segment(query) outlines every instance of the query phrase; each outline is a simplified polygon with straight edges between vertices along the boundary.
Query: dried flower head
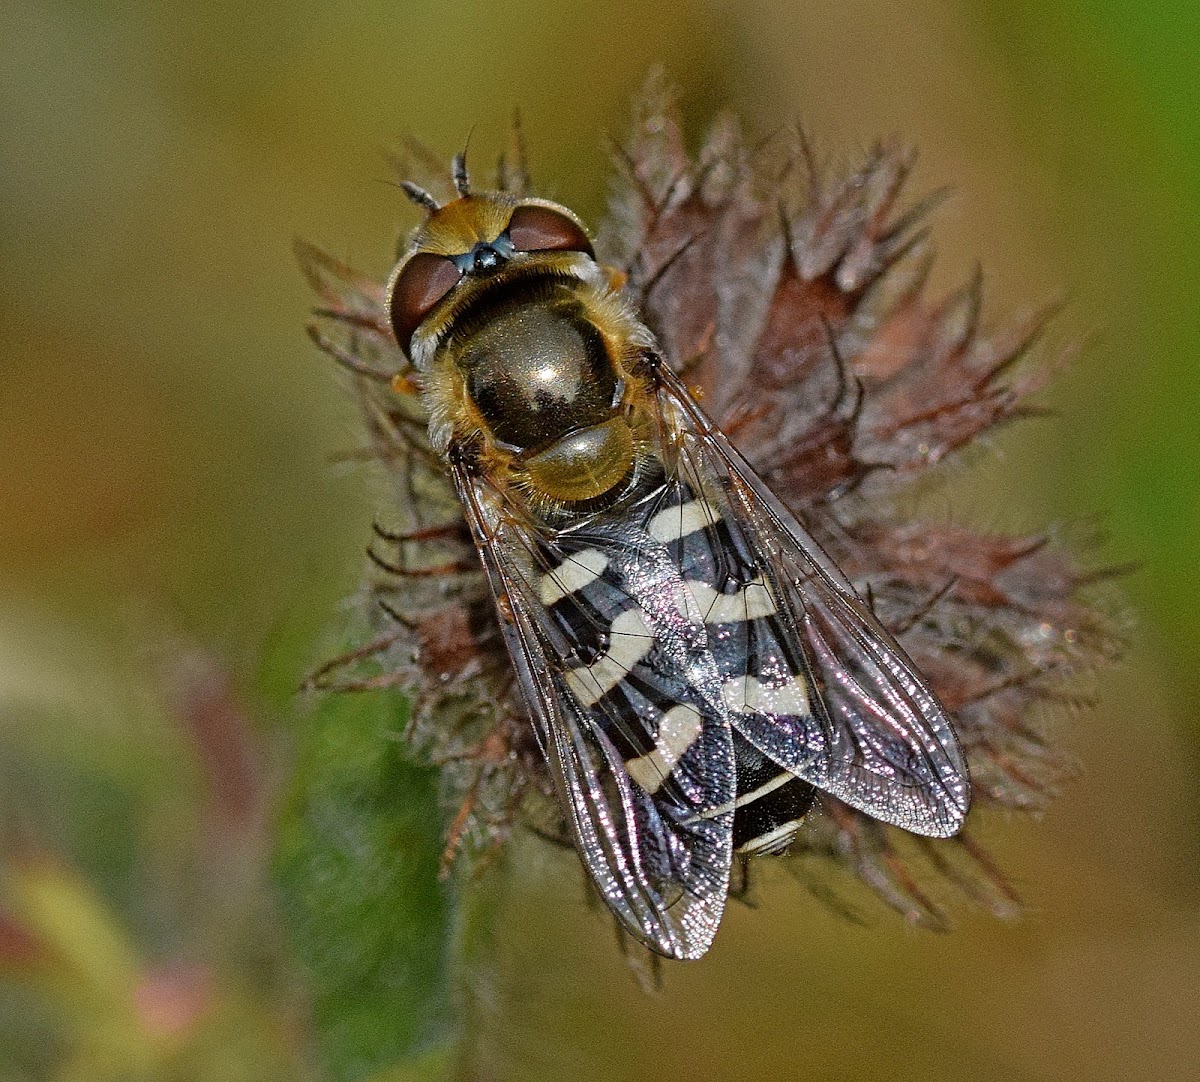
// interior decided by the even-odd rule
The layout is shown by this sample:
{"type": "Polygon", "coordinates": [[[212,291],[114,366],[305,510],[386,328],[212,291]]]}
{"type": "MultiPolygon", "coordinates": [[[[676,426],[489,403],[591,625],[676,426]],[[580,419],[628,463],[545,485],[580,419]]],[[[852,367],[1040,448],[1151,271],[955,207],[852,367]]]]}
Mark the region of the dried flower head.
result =
{"type": "MultiPolygon", "coordinates": [[[[993,331],[980,329],[980,279],[936,302],[923,292],[930,261],[923,222],[934,198],[901,212],[896,205],[913,156],[897,146],[880,146],[848,177],[822,171],[801,132],[782,132],[751,148],[730,116],[717,119],[695,158],[684,147],[675,103],[656,77],[637,108],[632,139],[614,150],[619,172],[608,221],[597,234],[599,257],[624,270],[629,291],[675,369],[775,493],[803,519],[921,669],[951,715],[971,768],[977,805],[1036,812],[1045,806],[1070,765],[1041,728],[1042,704],[1079,701],[1075,678],[1120,649],[1112,623],[1081,595],[1093,580],[1049,534],[1013,537],[905,517],[900,499],[923,474],[1003,421],[1025,416],[1053,366],[1026,360],[1047,312],[993,331]]],[[[363,594],[377,636],[314,674],[312,685],[357,690],[400,686],[412,694],[406,733],[417,753],[440,764],[449,830],[445,868],[460,854],[485,855],[520,820],[553,839],[565,836],[547,771],[520,702],[486,584],[449,479],[429,444],[420,400],[401,375],[409,367],[390,330],[383,285],[304,245],[299,258],[322,303],[311,336],[347,369],[365,421],[370,457],[377,460],[392,492],[370,551],[372,572],[363,594]]],[[[1012,911],[1017,897],[969,831],[945,842],[911,837],[823,794],[788,856],[789,866],[821,895],[836,899],[836,871],[849,872],[911,920],[939,927],[946,919],[926,884],[947,881],[997,914],[1012,911]]],[[[514,157],[501,162],[497,186],[522,195],[529,184],[517,130],[514,157]]],[[[412,147],[435,197],[447,183],[441,163],[412,147]]]]}

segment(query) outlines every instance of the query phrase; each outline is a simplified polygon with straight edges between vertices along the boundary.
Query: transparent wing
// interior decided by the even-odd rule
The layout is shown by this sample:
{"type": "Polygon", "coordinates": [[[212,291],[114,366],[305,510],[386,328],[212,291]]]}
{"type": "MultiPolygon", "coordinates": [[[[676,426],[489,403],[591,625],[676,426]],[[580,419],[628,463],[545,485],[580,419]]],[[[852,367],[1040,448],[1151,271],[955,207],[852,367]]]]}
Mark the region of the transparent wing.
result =
{"type": "Polygon", "coordinates": [[[960,830],[971,802],[968,769],[947,716],[915,666],[812,537],[770,491],[720,431],[699,410],[677,377],[663,366],[660,406],[678,454],[676,473],[707,496],[721,516],[738,524],[757,563],[769,570],[776,611],[759,625],[758,666],[770,665],[762,659],[778,655],[782,674],[805,672],[800,696],[795,682],[774,685],[767,672],[754,684],[743,682],[732,697],[731,725],[784,769],[875,818],[925,836],[948,837],[960,830]],[[799,643],[804,657],[787,660],[799,643]]]}
{"type": "Polygon", "coordinates": [[[694,628],[680,612],[678,573],[667,556],[629,524],[612,523],[589,534],[554,534],[530,527],[486,481],[455,468],[455,481],[487,572],[512,660],[559,792],[578,851],[600,895],[629,932],[657,952],[670,957],[697,958],[709,948],[724,909],[731,864],[735,776],[731,735],[726,718],[685,682],[687,637],[694,628]],[[646,588],[635,598],[622,584],[635,579],[646,588]]]}

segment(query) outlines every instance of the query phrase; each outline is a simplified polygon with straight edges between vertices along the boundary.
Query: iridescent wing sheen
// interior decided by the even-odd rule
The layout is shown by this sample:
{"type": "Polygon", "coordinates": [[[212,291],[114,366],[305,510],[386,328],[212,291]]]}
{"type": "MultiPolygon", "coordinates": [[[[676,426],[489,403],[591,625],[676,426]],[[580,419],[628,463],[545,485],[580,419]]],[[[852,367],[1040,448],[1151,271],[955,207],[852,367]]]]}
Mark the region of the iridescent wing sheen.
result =
{"type": "MultiPolygon", "coordinates": [[[[709,948],[724,910],[730,875],[736,783],[731,733],[721,705],[718,677],[705,647],[704,627],[687,608],[682,582],[666,548],[633,520],[590,516],[582,529],[549,530],[532,525],[487,480],[455,467],[454,478],[491,585],[510,655],[559,792],[576,846],[598,892],[627,930],[654,950],[669,957],[697,958],[709,948]]],[[[671,500],[669,479],[644,511],[652,515],[654,499],[671,500]]]]}
{"type": "Polygon", "coordinates": [[[737,524],[753,555],[748,562],[768,569],[774,604],[769,619],[756,621],[754,676],[729,690],[732,727],[782,768],[872,817],[924,836],[948,837],[960,830],[971,802],[968,769],[946,713],[915,666],[812,537],[770,491],[723,434],[702,414],[680,381],[664,365],[658,399],[668,444],[675,447],[674,474],[706,497],[716,516],[737,524]],[[794,657],[798,643],[804,658],[794,657]]]}

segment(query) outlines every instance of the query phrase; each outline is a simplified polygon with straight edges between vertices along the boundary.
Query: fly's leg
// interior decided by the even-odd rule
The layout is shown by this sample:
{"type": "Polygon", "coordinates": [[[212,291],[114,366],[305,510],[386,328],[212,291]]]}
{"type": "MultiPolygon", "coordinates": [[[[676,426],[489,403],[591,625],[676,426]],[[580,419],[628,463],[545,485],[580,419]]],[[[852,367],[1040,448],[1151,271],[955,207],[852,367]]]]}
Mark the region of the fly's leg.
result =
{"type": "Polygon", "coordinates": [[[750,867],[752,858],[742,853],[737,853],[731,871],[731,878],[729,890],[729,897],[741,903],[749,908],[756,908],[756,904],[750,896],[752,884],[750,867]]]}

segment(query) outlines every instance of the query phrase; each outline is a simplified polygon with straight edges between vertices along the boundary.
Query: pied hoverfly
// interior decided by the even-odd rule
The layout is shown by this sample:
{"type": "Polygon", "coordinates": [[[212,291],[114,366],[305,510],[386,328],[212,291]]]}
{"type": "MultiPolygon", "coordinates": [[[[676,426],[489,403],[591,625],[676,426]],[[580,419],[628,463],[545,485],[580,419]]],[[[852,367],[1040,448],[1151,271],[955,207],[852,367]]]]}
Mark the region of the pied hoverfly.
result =
{"type": "Polygon", "coordinates": [[[413,365],[434,448],[447,466],[483,565],[522,694],[579,854],[603,900],[631,934],[661,955],[694,960],[714,938],[727,899],[734,856],[786,850],[820,789],[868,815],[918,834],[943,838],[959,832],[971,801],[967,767],[945,712],[913,664],[830,559],[702,411],[621,289],[622,275],[598,263],[585,228],[570,209],[543,199],[471,190],[461,154],[453,164],[457,197],[443,206],[414,184],[405,188],[428,214],[390,278],[387,297],[393,333],[413,365]]]}

